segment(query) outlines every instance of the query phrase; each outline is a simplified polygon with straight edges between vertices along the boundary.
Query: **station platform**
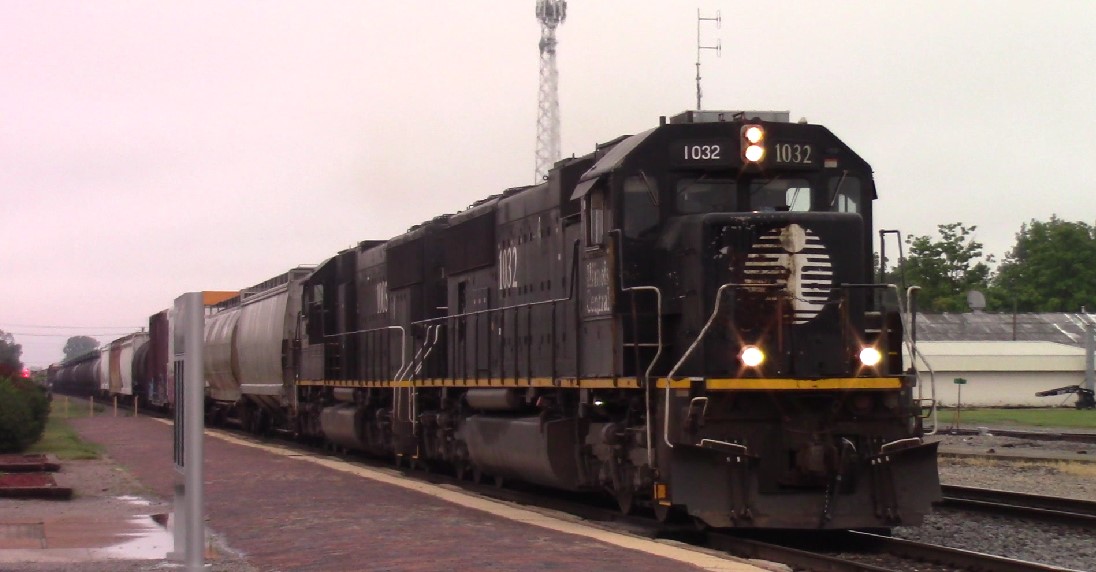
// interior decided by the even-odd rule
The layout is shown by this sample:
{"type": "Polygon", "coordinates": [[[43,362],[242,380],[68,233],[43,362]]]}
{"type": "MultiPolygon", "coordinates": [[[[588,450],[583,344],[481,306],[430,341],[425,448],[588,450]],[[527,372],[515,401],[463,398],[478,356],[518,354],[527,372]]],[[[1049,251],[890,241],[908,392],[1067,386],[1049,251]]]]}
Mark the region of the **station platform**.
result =
{"type": "MultiPolygon", "coordinates": [[[[676,544],[612,532],[583,522],[485,499],[460,490],[407,479],[394,470],[368,467],[294,449],[277,443],[247,439],[217,430],[208,430],[205,442],[205,486],[208,528],[252,568],[264,571],[344,571],[561,570],[650,572],[672,570],[752,571],[765,569],[740,560],[676,544]]],[[[162,420],[140,417],[94,417],[70,421],[83,439],[101,445],[105,453],[146,487],[150,496],[169,501],[173,492],[172,427],[162,420]]]]}

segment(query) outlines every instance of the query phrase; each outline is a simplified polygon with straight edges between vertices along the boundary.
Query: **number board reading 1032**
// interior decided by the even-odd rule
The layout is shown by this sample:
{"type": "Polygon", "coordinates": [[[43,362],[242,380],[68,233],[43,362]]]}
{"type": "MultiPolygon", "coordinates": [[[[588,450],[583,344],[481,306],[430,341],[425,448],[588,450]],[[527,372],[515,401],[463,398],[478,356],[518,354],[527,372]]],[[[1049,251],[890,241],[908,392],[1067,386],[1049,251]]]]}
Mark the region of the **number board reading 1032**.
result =
{"type": "Polygon", "coordinates": [[[671,149],[671,158],[675,163],[682,164],[722,165],[731,163],[737,156],[737,146],[726,140],[707,140],[703,141],[688,141],[675,143],[671,149]]]}
{"type": "Polygon", "coordinates": [[[811,167],[815,165],[817,161],[817,154],[813,145],[805,143],[775,142],[768,148],[769,158],[774,164],[789,166],[798,166],[811,167]]]}

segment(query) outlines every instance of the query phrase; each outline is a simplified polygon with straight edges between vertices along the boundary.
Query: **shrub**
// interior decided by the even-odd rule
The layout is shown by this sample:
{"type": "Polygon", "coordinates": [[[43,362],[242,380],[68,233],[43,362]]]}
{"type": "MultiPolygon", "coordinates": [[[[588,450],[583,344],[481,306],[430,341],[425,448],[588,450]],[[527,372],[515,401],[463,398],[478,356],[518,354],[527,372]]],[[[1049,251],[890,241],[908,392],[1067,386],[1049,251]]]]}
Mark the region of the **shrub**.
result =
{"type": "Polygon", "coordinates": [[[49,412],[49,403],[46,394],[42,389],[27,381],[8,378],[0,378],[0,453],[21,452],[38,440],[42,435],[49,412]]]}

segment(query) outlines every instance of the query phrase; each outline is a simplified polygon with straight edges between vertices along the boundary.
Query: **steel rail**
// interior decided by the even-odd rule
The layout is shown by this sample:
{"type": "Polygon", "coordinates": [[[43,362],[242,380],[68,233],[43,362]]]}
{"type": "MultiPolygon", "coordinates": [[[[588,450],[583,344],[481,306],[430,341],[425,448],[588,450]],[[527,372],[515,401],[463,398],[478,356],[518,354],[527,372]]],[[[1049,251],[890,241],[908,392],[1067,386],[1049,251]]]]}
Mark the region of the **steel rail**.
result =
{"type": "Polygon", "coordinates": [[[959,549],[860,532],[847,533],[858,547],[901,557],[949,566],[964,570],[1004,572],[1072,572],[1070,569],[959,549]]]}
{"type": "Polygon", "coordinates": [[[1064,524],[1096,527],[1096,501],[1045,496],[1017,492],[950,485],[942,485],[944,497],[938,506],[968,510],[976,510],[989,513],[1036,519],[1064,524]]]}
{"type": "MultiPolygon", "coordinates": [[[[1000,429],[988,429],[993,436],[1004,437],[1010,437],[1033,440],[1046,441],[1062,441],[1088,443],[1096,443],[1096,433],[1052,433],[1036,431],[1031,431],[1000,429]]],[[[967,435],[981,435],[985,433],[985,430],[977,429],[953,429],[946,432],[950,434],[967,435]]]]}

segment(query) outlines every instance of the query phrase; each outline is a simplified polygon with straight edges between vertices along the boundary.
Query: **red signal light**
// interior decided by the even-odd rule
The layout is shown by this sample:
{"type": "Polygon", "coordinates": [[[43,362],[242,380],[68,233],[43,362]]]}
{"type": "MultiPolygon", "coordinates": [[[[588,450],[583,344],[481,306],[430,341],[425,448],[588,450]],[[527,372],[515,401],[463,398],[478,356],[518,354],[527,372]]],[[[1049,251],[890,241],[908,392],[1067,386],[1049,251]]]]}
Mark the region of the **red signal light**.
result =
{"type": "Polygon", "coordinates": [[[23,368],[22,372],[21,373],[22,378],[26,379],[30,378],[31,374],[29,368],[23,368]]]}

